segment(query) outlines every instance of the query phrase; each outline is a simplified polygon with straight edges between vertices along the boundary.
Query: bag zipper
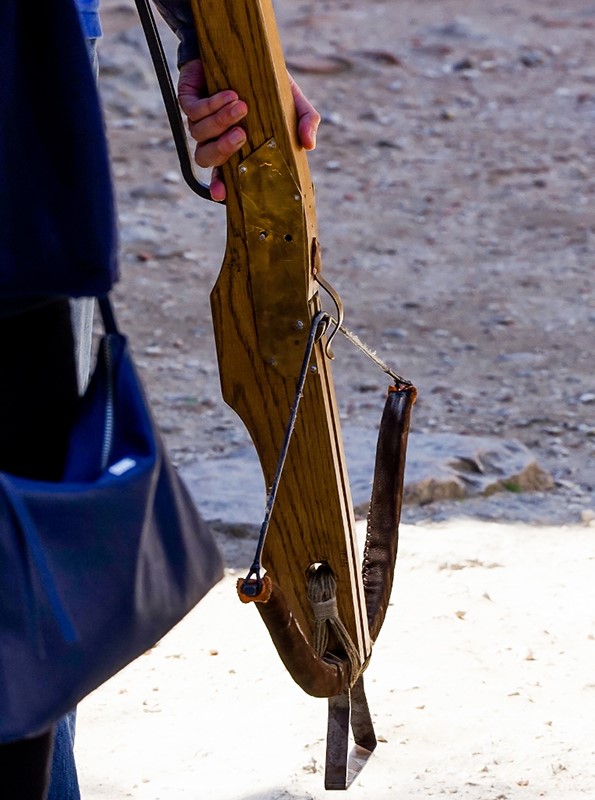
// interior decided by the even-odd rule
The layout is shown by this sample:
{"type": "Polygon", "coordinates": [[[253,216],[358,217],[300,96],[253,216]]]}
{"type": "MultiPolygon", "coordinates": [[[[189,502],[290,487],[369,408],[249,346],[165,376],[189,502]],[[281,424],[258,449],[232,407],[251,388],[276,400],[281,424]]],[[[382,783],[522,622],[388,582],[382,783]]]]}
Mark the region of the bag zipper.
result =
{"type": "Polygon", "coordinates": [[[105,416],[102,447],[101,454],[101,472],[104,473],[108,466],[113,444],[114,426],[114,395],[113,356],[111,348],[112,339],[111,335],[107,335],[104,340],[104,358],[106,373],[106,387],[105,416]]]}

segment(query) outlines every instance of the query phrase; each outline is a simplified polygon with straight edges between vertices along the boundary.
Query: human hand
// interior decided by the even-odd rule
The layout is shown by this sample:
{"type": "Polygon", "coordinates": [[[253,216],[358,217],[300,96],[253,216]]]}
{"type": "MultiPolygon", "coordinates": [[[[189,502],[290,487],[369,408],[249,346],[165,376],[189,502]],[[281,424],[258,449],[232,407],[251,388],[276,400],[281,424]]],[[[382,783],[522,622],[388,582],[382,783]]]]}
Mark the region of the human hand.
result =
{"type": "Polygon", "coordinates": [[[321,118],[319,113],[305,96],[300,88],[291,75],[288,73],[292,93],[298,120],[298,137],[301,144],[306,150],[313,150],[316,145],[316,137],[321,118]]]}
{"type": "Polygon", "coordinates": [[[197,165],[204,168],[213,167],[210,187],[211,195],[214,200],[221,201],[226,198],[226,191],[217,168],[226,162],[232,154],[239,150],[246,141],[246,133],[237,123],[246,116],[248,108],[234,90],[226,90],[206,97],[206,82],[202,60],[196,59],[181,65],[178,83],[178,98],[182,111],[187,115],[189,133],[197,143],[194,156],[197,165]]]}
{"type": "MultiPolygon", "coordinates": [[[[197,143],[194,156],[197,165],[204,168],[213,167],[210,189],[213,200],[222,201],[226,198],[226,190],[218,168],[243,146],[246,140],[246,133],[238,123],[248,114],[248,107],[233,90],[226,90],[207,97],[204,68],[201,60],[195,59],[181,66],[178,83],[178,97],[181,109],[187,117],[190,135],[197,143]]],[[[290,84],[298,119],[298,137],[303,147],[308,150],[314,149],[316,142],[316,134],[320,121],[320,115],[307,99],[293,78],[289,75],[290,84]]]]}

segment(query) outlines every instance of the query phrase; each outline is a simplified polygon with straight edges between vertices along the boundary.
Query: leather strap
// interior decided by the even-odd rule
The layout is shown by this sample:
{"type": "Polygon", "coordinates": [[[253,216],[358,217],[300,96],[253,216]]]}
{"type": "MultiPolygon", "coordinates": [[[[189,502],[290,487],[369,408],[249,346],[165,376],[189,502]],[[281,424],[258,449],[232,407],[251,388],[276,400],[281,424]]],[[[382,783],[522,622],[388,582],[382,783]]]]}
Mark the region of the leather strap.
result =
{"type": "Polygon", "coordinates": [[[392,590],[398,543],[398,532],[401,512],[407,443],[411,409],[416,397],[416,390],[412,385],[393,388],[389,392],[379,430],[372,494],[368,518],[362,572],[370,636],[374,643],[383,624],[392,590]]]}
{"type": "Polygon", "coordinates": [[[256,606],[266,626],[283,663],[295,681],[307,694],[317,697],[328,697],[340,694],[348,684],[349,676],[349,664],[345,661],[322,658],[314,651],[289,608],[284,594],[276,584],[272,583],[272,592],[267,602],[257,602],[256,606]]]}
{"type": "Polygon", "coordinates": [[[362,770],[377,744],[367,700],[364,689],[363,676],[360,676],[353,687],[345,690],[339,695],[329,699],[329,710],[327,734],[327,746],[325,770],[325,790],[346,790],[362,770]],[[349,730],[351,726],[355,746],[348,756],[349,730]]]}
{"type": "MultiPolygon", "coordinates": [[[[343,790],[351,784],[375,748],[376,740],[361,673],[350,689],[350,667],[347,660],[328,655],[322,658],[316,653],[289,608],[283,591],[266,575],[267,590],[256,597],[243,597],[244,602],[255,599],[257,607],[284,664],[295,681],[309,695],[329,698],[325,788],[343,790]],[[349,756],[348,749],[350,727],[356,744],[349,756]]],[[[398,530],[401,512],[407,442],[411,409],[417,393],[413,386],[400,384],[389,391],[379,430],[373,485],[362,570],[370,636],[375,641],[385,617],[392,590],[398,543],[398,530]]]]}

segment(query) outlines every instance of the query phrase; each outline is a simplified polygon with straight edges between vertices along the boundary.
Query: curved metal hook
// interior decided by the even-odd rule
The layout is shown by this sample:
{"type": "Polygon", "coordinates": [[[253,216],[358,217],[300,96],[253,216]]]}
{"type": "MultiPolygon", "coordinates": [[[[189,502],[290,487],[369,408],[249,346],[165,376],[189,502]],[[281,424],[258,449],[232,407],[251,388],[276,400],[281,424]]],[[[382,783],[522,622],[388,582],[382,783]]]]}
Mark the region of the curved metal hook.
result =
{"type": "Polygon", "coordinates": [[[170,125],[180,165],[182,175],[189,188],[202,198],[213,201],[209,185],[199,180],[195,174],[192,159],[190,154],[183,121],[171,75],[154,16],[150,6],[148,0],[135,0],[136,6],[147,43],[170,125]]]}
{"type": "Polygon", "coordinates": [[[332,342],[343,325],[344,315],[344,307],[341,298],[332,285],[317,272],[314,276],[316,280],[331,298],[336,308],[337,314],[337,320],[331,319],[335,323],[335,327],[328,336],[325,348],[325,355],[332,361],[335,357],[331,347],[332,342]]]}

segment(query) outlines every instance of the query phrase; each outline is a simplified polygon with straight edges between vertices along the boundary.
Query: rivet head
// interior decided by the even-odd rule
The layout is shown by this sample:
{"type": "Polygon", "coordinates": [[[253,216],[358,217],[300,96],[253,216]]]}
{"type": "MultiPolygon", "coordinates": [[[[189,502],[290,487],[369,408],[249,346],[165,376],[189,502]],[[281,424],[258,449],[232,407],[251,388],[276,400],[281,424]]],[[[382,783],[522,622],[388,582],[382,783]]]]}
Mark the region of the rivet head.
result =
{"type": "Polygon", "coordinates": [[[300,331],[304,329],[304,324],[302,320],[297,320],[294,325],[294,328],[296,331],[300,331]]]}
{"type": "Polygon", "coordinates": [[[239,173],[241,174],[245,174],[247,170],[247,168],[245,165],[241,165],[239,168],[239,173]]]}
{"type": "Polygon", "coordinates": [[[270,149],[275,149],[277,146],[275,139],[271,139],[267,144],[267,147],[270,149]]]}
{"type": "Polygon", "coordinates": [[[258,237],[261,241],[265,240],[268,236],[268,232],[263,230],[263,231],[260,232],[258,237]]]}
{"type": "Polygon", "coordinates": [[[310,368],[310,372],[313,373],[317,373],[317,366],[315,365],[311,365],[310,368]]]}

